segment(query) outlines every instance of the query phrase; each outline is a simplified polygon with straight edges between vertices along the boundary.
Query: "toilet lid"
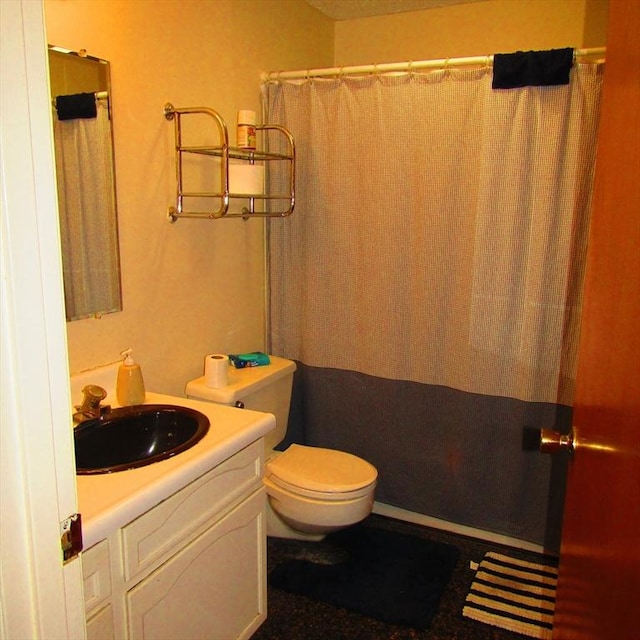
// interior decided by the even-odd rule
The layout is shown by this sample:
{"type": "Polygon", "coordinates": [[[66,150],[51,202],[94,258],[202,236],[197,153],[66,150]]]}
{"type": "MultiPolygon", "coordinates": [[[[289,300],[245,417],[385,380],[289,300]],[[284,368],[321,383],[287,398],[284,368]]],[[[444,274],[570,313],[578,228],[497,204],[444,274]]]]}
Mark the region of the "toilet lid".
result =
{"type": "Polygon", "coordinates": [[[287,450],[268,462],[266,466],[267,475],[275,482],[280,480],[289,485],[305,490],[326,493],[343,493],[356,491],[374,483],[377,478],[377,470],[373,465],[354,455],[336,450],[292,444],[287,450]]]}

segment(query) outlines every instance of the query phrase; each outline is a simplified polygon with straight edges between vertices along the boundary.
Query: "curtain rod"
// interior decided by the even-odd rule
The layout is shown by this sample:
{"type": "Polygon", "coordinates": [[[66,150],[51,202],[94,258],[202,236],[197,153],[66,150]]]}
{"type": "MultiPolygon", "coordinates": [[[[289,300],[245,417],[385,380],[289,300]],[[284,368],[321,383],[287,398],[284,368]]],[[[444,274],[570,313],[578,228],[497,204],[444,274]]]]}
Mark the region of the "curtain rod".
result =
{"type": "MultiPolygon", "coordinates": [[[[488,66],[493,60],[493,55],[451,58],[393,63],[313,69],[292,71],[279,71],[265,72],[260,75],[263,82],[291,79],[305,79],[332,76],[338,76],[398,72],[407,72],[420,69],[485,65],[488,66]]],[[[606,50],[605,46],[600,48],[579,49],[574,50],[574,59],[605,55],[606,50]]]]}

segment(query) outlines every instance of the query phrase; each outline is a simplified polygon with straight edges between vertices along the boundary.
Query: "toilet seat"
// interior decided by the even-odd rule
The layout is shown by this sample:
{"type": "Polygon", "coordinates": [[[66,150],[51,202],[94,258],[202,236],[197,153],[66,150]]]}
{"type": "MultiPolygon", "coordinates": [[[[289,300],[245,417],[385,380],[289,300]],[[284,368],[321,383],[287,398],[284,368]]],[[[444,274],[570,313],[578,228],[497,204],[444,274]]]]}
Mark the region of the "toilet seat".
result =
{"type": "Polygon", "coordinates": [[[265,466],[266,476],[273,484],[295,494],[321,500],[352,500],[366,495],[372,491],[377,479],[377,470],[373,465],[352,454],[336,450],[292,444],[286,451],[270,460],[265,466]]]}

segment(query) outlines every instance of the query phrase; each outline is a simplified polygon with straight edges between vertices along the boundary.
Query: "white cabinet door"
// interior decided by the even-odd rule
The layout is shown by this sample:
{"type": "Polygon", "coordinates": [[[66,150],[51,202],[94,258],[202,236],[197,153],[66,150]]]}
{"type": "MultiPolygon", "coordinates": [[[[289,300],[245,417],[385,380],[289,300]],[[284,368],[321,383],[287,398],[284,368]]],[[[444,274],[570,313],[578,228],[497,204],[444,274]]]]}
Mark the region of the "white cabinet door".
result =
{"type": "Polygon", "coordinates": [[[85,609],[88,614],[92,614],[92,612],[104,603],[111,595],[111,582],[109,545],[107,540],[103,540],[97,544],[82,553],[83,583],[84,589],[85,609]]]}
{"type": "Polygon", "coordinates": [[[217,518],[235,502],[247,497],[257,488],[262,486],[262,441],[256,441],[170,497],[123,528],[122,532],[125,578],[129,580],[167,560],[191,539],[206,529],[212,520],[217,518]]]}
{"type": "Polygon", "coordinates": [[[87,640],[113,640],[115,636],[113,613],[111,604],[107,604],[106,606],[88,617],[87,622],[87,640]]]}
{"type": "Polygon", "coordinates": [[[266,617],[266,564],[265,491],[261,488],[248,499],[128,592],[126,597],[129,616],[129,635],[131,639],[160,640],[203,640],[229,640],[249,638],[266,617]]]}

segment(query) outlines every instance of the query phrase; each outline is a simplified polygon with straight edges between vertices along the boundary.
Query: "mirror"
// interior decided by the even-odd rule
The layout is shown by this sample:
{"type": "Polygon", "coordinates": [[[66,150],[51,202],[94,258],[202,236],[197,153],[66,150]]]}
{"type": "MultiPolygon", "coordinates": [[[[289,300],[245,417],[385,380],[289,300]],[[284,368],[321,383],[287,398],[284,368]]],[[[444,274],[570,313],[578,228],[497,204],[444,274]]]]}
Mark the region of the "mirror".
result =
{"type": "Polygon", "coordinates": [[[49,45],[49,66],[53,121],[66,314],[68,320],[95,317],[122,310],[120,271],[111,118],[111,95],[109,63],[105,60],[89,56],[83,51],[75,52],[49,45]]]}

